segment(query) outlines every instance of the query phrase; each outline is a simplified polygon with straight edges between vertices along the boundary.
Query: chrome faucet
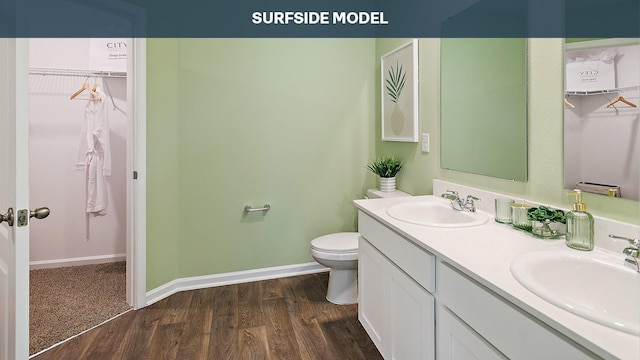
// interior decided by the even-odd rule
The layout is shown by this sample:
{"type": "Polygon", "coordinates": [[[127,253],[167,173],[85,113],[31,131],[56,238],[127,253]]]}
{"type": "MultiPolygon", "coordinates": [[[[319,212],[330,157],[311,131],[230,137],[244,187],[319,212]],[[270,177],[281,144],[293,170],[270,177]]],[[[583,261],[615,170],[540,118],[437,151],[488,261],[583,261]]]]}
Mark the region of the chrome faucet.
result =
{"type": "Polygon", "coordinates": [[[451,201],[451,207],[455,210],[460,211],[464,211],[475,212],[476,210],[475,206],[474,201],[479,201],[480,199],[472,195],[468,195],[465,200],[461,199],[457,191],[448,190],[443,194],[441,194],[441,197],[445,198],[451,201]]]}
{"type": "Polygon", "coordinates": [[[628,266],[634,269],[638,272],[640,272],[640,265],[637,260],[640,256],[640,239],[633,239],[619,236],[611,234],[608,234],[610,238],[626,240],[631,244],[622,251],[627,256],[624,261],[625,266],[628,266]]]}

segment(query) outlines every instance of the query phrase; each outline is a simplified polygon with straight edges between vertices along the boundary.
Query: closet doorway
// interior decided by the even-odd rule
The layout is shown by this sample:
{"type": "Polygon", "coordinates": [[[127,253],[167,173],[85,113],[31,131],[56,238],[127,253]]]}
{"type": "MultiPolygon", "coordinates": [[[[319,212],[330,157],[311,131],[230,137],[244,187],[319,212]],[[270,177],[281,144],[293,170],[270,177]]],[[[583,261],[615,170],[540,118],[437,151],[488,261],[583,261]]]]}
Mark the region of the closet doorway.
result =
{"type": "Polygon", "coordinates": [[[144,227],[137,226],[138,221],[144,221],[144,206],[138,206],[141,197],[139,180],[134,178],[144,167],[144,148],[144,136],[138,132],[141,111],[134,106],[145,99],[134,99],[144,88],[136,87],[132,65],[142,61],[132,59],[138,40],[126,39],[29,39],[29,137],[30,205],[50,207],[52,213],[45,221],[32,223],[30,227],[30,263],[32,282],[52,287],[51,291],[42,292],[32,288],[30,299],[32,320],[31,337],[30,353],[34,354],[133,307],[144,306],[144,258],[144,227]],[[87,213],[88,193],[97,188],[88,179],[85,167],[87,156],[87,137],[80,134],[90,118],[100,117],[107,120],[101,144],[108,138],[108,145],[99,165],[98,180],[104,175],[105,185],[97,187],[98,192],[106,192],[106,207],[98,212],[87,213]],[[120,65],[109,64],[109,56],[115,59],[120,55],[120,65]],[[55,343],[48,334],[58,334],[55,343]],[[61,293],[58,298],[50,298],[56,291],[61,293]],[[99,47],[108,47],[108,51],[100,52],[99,47]],[[57,316],[45,317],[57,312],[57,316]],[[75,98],[70,97],[80,91],[75,98]]]}
{"type": "Polygon", "coordinates": [[[51,217],[39,224],[34,222],[30,230],[30,264],[32,269],[124,261],[126,252],[126,166],[127,130],[126,57],[123,69],[115,72],[112,68],[98,69],[89,62],[91,39],[30,39],[29,109],[30,153],[30,203],[48,207],[52,210],[51,217]],[[106,203],[103,210],[87,214],[87,177],[85,172],[86,152],[93,133],[98,133],[103,131],[106,144],[100,139],[101,145],[109,145],[102,156],[96,154],[96,159],[100,158],[100,168],[97,173],[99,177],[104,175],[105,186],[93,186],[98,192],[98,207],[103,190],[106,194],[106,203]],[[105,129],[89,124],[89,136],[82,136],[80,131],[86,131],[88,123],[101,122],[100,118],[105,120],[105,129]],[[89,87],[71,100],[71,96],[85,86],[89,87]],[[92,95],[100,93],[102,98],[92,95]]]}

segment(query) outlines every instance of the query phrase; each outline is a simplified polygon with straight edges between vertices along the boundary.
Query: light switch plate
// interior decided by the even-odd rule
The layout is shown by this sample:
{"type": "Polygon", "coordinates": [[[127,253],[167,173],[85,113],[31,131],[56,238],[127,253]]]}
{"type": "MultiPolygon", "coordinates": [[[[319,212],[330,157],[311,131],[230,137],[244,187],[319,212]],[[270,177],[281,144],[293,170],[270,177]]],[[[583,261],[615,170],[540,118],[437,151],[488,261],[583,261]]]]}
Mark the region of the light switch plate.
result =
{"type": "Polygon", "coordinates": [[[422,152],[427,152],[428,154],[430,148],[430,144],[429,133],[423,133],[421,139],[421,148],[422,152]]]}

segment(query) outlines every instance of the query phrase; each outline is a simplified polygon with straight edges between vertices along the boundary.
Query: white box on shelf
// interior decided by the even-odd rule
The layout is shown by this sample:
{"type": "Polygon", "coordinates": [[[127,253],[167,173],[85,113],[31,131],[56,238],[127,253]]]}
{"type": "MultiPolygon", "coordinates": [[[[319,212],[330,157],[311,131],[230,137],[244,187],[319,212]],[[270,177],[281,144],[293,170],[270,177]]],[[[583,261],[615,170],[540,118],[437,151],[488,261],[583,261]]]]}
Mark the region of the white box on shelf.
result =
{"type": "Polygon", "coordinates": [[[566,91],[594,91],[614,89],[616,87],[615,80],[615,66],[613,61],[608,62],[602,61],[579,61],[566,64],[566,91]]]}

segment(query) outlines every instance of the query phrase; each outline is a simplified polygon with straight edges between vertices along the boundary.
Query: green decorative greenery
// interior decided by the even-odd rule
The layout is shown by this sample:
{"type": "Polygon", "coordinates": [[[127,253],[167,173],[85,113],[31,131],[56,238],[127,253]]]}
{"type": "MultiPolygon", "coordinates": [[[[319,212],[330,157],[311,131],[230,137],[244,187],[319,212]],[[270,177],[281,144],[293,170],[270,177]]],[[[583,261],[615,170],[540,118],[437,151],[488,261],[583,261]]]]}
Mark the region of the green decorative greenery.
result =
{"type": "Polygon", "coordinates": [[[387,92],[393,102],[396,103],[400,96],[406,81],[406,73],[403,69],[402,65],[397,62],[395,69],[392,65],[388,72],[388,76],[385,80],[387,92]]]}
{"type": "Polygon", "coordinates": [[[543,222],[547,221],[554,222],[566,223],[565,213],[561,210],[554,209],[544,206],[540,206],[536,208],[531,208],[527,210],[527,215],[528,219],[534,221],[543,222]]]}
{"type": "Polygon", "coordinates": [[[529,232],[532,232],[532,225],[530,224],[513,224],[513,227],[529,232]]]}
{"type": "Polygon", "coordinates": [[[384,178],[388,178],[395,177],[396,175],[401,169],[403,165],[401,161],[397,157],[393,156],[381,156],[375,160],[371,163],[367,165],[367,169],[379,176],[384,178]]]}

